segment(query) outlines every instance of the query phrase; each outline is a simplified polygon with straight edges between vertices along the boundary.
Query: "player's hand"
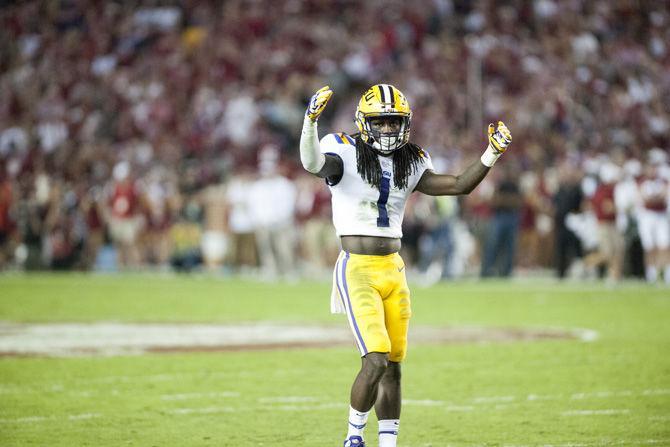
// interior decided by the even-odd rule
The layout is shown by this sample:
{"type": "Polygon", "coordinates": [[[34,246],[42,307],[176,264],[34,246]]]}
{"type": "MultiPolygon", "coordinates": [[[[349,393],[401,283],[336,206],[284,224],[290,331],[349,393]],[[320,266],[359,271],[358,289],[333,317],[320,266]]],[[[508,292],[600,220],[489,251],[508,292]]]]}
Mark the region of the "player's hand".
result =
{"type": "Polygon", "coordinates": [[[512,137],[510,131],[502,121],[498,121],[497,127],[492,123],[488,125],[488,137],[489,143],[492,149],[500,154],[504,153],[512,141],[512,137]]]}
{"type": "Polygon", "coordinates": [[[312,122],[316,122],[321,114],[325,108],[329,100],[333,93],[329,86],[325,86],[317,91],[312,97],[306,110],[306,114],[312,122]]]}

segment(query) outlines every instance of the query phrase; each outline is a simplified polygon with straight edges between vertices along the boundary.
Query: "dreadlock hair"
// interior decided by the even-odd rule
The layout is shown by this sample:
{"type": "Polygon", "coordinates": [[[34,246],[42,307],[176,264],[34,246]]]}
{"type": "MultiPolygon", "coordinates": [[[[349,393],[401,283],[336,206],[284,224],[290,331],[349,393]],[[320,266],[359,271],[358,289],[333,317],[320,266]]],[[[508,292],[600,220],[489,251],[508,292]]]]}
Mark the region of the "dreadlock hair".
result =
{"type": "MultiPolygon", "coordinates": [[[[423,156],[423,150],[417,145],[408,141],[404,146],[392,153],[394,170],[394,185],[400,189],[404,189],[408,187],[408,180],[409,176],[416,172],[423,156]]],[[[355,134],[355,138],[357,157],[357,171],[363,180],[379,190],[381,190],[382,169],[378,157],[380,153],[361,139],[360,134],[355,134]]]]}

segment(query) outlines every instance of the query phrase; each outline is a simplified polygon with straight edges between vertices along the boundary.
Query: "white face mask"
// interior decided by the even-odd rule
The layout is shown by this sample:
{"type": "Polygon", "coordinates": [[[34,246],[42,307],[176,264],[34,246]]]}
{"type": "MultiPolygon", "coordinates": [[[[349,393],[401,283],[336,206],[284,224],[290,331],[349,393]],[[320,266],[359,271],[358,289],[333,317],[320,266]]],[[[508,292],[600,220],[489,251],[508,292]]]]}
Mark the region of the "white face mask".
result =
{"type": "Polygon", "coordinates": [[[399,149],[407,142],[409,135],[409,117],[405,117],[400,120],[399,127],[395,126],[385,126],[377,125],[373,126],[370,119],[364,121],[364,129],[361,130],[364,134],[364,140],[380,153],[384,155],[388,155],[399,149]],[[387,129],[387,133],[382,131],[387,129]]]}
{"type": "Polygon", "coordinates": [[[379,141],[374,141],[372,146],[379,151],[385,154],[388,154],[394,151],[397,147],[399,138],[396,134],[392,136],[383,136],[379,137],[379,141]]]}

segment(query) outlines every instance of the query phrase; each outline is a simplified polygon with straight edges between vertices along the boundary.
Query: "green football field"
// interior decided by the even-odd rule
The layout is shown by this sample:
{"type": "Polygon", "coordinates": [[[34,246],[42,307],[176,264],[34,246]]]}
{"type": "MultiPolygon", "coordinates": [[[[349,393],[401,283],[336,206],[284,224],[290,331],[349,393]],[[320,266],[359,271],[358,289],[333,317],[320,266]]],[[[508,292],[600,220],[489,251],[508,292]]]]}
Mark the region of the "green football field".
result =
{"type": "MultiPolygon", "coordinates": [[[[595,339],[529,338],[442,343],[412,342],[403,369],[403,408],[398,445],[404,447],[441,446],[670,446],[670,289],[629,282],[612,288],[598,283],[559,283],[548,279],[505,282],[457,281],[427,288],[413,287],[413,327],[522,331],[589,330],[595,339]]],[[[112,355],[84,353],[59,357],[36,355],[0,356],[0,446],[341,446],[346,429],[349,388],[360,362],[353,344],[322,347],[112,355]]],[[[221,325],[260,321],[295,326],[347,326],[344,316],[328,314],[329,284],[324,282],[266,283],[219,277],[156,275],[44,275],[0,275],[0,320],[6,326],[0,337],[10,337],[11,323],[214,323],[221,325]]],[[[368,423],[367,446],[377,446],[375,416],[368,423]]]]}

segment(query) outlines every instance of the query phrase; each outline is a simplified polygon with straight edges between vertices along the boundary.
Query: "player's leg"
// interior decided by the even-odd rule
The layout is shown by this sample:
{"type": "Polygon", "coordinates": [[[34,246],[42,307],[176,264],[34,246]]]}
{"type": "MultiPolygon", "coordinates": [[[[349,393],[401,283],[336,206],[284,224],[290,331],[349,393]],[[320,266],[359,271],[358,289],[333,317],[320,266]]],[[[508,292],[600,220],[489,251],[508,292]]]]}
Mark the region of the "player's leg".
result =
{"type": "Polygon", "coordinates": [[[370,352],[362,358],[362,363],[361,368],[356,377],[352,386],[350,396],[350,402],[349,421],[347,435],[344,445],[347,447],[352,446],[364,446],[363,435],[364,431],[370,411],[377,398],[378,385],[387,368],[388,362],[388,353],[370,352]]]}
{"type": "Polygon", "coordinates": [[[401,410],[401,363],[389,361],[387,369],[381,379],[378,387],[377,400],[375,404],[375,410],[379,423],[379,447],[395,447],[398,435],[400,414],[401,410]]]}
{"type": "Polygon", "coordinates": [[[393,362],[389,361],[387,366],[378,384],[375,406],[375,411],[379,420],[390,419],[399,419],[401,407],[401,364],[398,362],[393,362]]]}
{"type": "Polygon", "coordinates": [[[354,255],[343,253],[339,257],[335,272],[336,286],[339,294],[362,358],[361,368],[357,374],[351,389],[348,431],[345,446],[363,445],[363,433],[369,413],[377,397],[377,386],[386,369],[391,345],[385,326],[383,303],[376,284],[379,280],[379,262],[381,257],[374,256],[354,255]]]}
{"type": "Polygon", "coordinates": [[[401,410],[401,362],[404,358],[407,344],[407,340],[408,318],[394,318],[394,328],[389,331],[390,338],[395,341],[395,347],[392,342],[392,351],[389,357],[388,365],[379,381],[376,397],[375,410],[378,420],[395,420],[399,419],[401,410]]]}
{"type": "Polygon", "coordinates": [[[404,263],[398,254],[393,260],[393,264],[385,276],[390,279],[388,294],[383,301],[385,318],[385,323],[391,344],[388,366],[378,385],[377,398],[375,409],[379,422],[379,447],[396,447],[401,409],[401,363],[405,357],[407,349],[407,337],[411,310],[410,293],[406,280],[404,263]]]}
{"type": "Polygon", "coordinates": [[[389,363],[387,353],[371,352],[362,358],[362,366],[355,379],[351,389],[350,401],[353,408],[366,412],[370,410],[378,399],[378,389],[381,381],[386,374],[389,363]]]}

